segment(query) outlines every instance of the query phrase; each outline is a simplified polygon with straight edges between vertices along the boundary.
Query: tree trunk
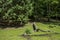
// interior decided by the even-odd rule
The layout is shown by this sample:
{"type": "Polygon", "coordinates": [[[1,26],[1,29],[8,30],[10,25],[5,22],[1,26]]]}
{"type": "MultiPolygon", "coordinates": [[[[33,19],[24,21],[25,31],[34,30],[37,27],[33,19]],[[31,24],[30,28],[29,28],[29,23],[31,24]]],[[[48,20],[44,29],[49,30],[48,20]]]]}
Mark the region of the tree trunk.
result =
{"type": "Polygon", "coordinates": [[[50,22],[50,18],[48,18],[48,22],[50,22]]]}

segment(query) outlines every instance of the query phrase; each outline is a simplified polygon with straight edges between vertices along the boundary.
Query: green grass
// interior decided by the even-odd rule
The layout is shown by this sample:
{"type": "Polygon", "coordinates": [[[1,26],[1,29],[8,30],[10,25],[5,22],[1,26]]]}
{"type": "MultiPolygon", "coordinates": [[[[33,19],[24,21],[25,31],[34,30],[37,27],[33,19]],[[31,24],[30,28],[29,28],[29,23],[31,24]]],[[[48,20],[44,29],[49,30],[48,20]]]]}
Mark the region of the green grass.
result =
{"type": "MultiPolygon", "coordinates": [[[[55,25],[57,27],[51,28],[47,27],[50,25],[54,25],[55,24],[45,24],[38,22],[36,22],[36,24],[38,28],[46,31],[50,30],[51,31],[55,31],[53,32],[40,32],[42,31],[38,32],[34,32],[32,26],[32,24],[30,23],[26,24],[24,27],[16,28],[12,28],[0,29],[0,40],[27,40],[27,38],[25,37],[19,36],[25,33],[26,29],[29,29],[31,31],[31,35],[37,35],[44,34],[48,34],[56,32],[60,33],[60,26],[59,25],[55,25]]],[[[49,36],[31,36],[31,40],[60,40],[60,34],[53,34],[49,36]]]]}

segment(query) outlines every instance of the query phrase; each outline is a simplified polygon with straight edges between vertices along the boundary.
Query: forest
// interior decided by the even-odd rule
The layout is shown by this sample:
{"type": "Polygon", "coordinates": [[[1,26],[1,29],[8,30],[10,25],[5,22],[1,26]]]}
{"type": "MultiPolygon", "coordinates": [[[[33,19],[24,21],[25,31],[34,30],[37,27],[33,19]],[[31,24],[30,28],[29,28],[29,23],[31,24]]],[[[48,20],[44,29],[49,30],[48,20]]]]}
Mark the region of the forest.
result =
{"type": "Polygon", "coordinates": [[[60,0],[0,0],[0,25],[23,25],[28,22],[33,21],[47,21],[48,22],[52,20],[50,19],[56,20],[60,20],[60,0]]]}

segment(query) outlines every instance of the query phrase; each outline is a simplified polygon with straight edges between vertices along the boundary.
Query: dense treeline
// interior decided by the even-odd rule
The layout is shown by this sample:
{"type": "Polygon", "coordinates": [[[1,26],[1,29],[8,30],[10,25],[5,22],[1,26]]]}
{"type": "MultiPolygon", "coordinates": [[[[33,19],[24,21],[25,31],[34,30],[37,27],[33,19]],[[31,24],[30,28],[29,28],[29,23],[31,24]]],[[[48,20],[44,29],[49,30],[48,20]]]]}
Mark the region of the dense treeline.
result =
{"type": "MultiPolygon", "coordinates": [[[[0,23],[2,23],[2,22],[7,22],[7,24],[14,24],[16,22],[16,24],[22,24],[28,22],[29,20],[34,20],[35,21],[35,20],[39,20],[43,18],[48,18],[48,22],[50,20],[50,18],[59,19],[60,18],[60,0],[0,0],[0,23]]],[[[6,23],[5,24],[6,24],[6,23]]]]}
{"type": "Polygon", "coordinates": [[[59,0],[35,0],[35,9],[34,14],[37,19],[45,17],[48,18],[48,22],[49,21],[51,17],[56,19],[60,17],[60,4],[59,6],[60,2],[59,0]],[[38,15],[38,16],[37,17],[37,15],[38,15]]]}

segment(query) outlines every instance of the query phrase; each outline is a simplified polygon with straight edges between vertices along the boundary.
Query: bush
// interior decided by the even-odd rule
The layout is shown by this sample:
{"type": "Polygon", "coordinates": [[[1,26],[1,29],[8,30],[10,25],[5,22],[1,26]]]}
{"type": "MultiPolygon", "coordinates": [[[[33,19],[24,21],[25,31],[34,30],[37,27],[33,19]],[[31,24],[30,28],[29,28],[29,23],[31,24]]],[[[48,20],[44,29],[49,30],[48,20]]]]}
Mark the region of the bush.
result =
{"type": "Polygon", "coordinates": [[[28,28],[25,32],[27,34],[31,34],[31,32],[28,28]]]}
{"type": "Polygon", "coordinates": [[[32,14],[33,6],[32,7],[33,4],[31,0],[17,0],[19,1],[15,0],[7,0],[3,1],[5,0],[0,0],[0,15],[1,17],[0,18],[4,20],[7,20],[7,22],[10,22],[10,23],[18,21],[18,22],[21,21],[19,22],[24,23],[28,22],[28,16],[32,14]],[[11,20],[12,22],[9,21],[11,20]]]}

